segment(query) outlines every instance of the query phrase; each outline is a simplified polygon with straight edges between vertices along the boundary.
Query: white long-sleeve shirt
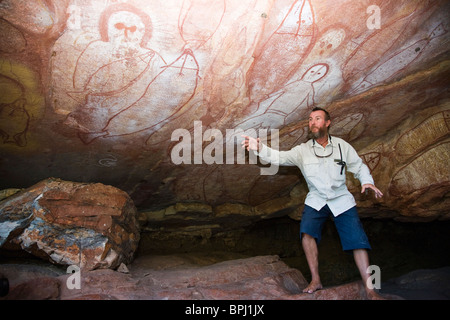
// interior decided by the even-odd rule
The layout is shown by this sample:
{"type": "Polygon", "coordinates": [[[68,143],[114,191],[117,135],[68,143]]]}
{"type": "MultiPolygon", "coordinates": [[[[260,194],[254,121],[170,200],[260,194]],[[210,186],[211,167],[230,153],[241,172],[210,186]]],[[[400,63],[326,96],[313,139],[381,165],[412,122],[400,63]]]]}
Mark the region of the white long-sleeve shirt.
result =
{"type": "Polygon", "coordinates": [[[307,183],[309,190],[305,202],[305,204],[317,210],[319,210],[327,204],[335,217],[356,205],[353,195],[349,192],[345,182],[345,170],[351,171],[361,184],[375,184],[369,170],[352,146],[344,140],[337,137],[329,137],[328,143],[325,148],[316,142],[314,144],[312,139],[295,147],[288,151],[280,151],[272,149],[263,144],[258,152],[254,152],[263,160],[276,165],[297,166],[301,171],[307,183]],[[342,159],[346,164],[345,169],[341,172],[342,166],[338,163],[341,159],[339,145],[342,152],[342,159]],[[317,156],[326,156],[331,154],[331,156],[323,158],[317,156]]]}

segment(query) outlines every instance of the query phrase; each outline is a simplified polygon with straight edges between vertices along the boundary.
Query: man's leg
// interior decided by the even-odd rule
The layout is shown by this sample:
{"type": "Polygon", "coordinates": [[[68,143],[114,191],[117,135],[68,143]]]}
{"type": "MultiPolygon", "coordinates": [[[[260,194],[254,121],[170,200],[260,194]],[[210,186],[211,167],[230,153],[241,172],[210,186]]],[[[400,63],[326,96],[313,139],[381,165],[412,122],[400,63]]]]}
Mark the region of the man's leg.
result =
{"type": "Polygon", "coordinates": [[[383,299],[372,289],[368,288],[367,283],[369,276],[367,269],[369,265],[368,249],[371,249],[367,236],[365,233],[357,212],[356,207],[354,207],[335,217],[334,221],[340,237],[342,246],[344,251],[353,251],[354,259],[360,273],[367,296],[370,299],[383,299]]]}
{"type": "Polygon", "coordinates": [[[380,299],[384,299],[372,288],[367,287],[367,280],[370,278],[369,273],[367,273],[367,270],[369,266],[369,260],[368,253],[366,249],[354,249],[353,251],[354,259],[360,273],[366,292],[368,298],[372,300],[380,299]]]}
{"type": "Polygon", "coordinates": [[[322,229],[325,222],[328,218],[331,212],[326,204],[322,209],[318,211],[307,205],[305,205],[302,216],[300,227],[300,233],[303,249],[305,253],[310,271],[312,276],[312,279],[308,287],[303,290],[303,292],[311,293],[322,288],[322,286],[319,275],[318,266],[318,248],[317,244],[320,242],[322,229]]]}
{"type": "Polygon", "coordinates": [[[303,232],[302,239],[302,244],[307,260],[309,268],[311,273],[312,279],[310,283],[302,292],[308,293],[312,293],[317,290],[322,289],[322,285],[320,280],[318,262],[318,249],[316,239],[309,235],[303,232]]]}

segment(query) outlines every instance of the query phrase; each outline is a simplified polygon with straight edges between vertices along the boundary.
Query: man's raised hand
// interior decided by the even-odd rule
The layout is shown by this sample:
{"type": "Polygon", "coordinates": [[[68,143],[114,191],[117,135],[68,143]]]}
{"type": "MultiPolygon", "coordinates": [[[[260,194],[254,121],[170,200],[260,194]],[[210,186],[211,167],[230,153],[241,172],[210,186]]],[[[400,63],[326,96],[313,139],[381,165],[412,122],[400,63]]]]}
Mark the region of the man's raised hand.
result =
{"type": "Polygon", "coordinates": [[[254,151],[259,151],[259,147],[260,139],[258,138],[255,139],[255,138],[249,136],[243,135],[241,136],[245,139],[244,140],[242,143],[242,147],[247,149],[247,151],[253,150],[254,151]]]}

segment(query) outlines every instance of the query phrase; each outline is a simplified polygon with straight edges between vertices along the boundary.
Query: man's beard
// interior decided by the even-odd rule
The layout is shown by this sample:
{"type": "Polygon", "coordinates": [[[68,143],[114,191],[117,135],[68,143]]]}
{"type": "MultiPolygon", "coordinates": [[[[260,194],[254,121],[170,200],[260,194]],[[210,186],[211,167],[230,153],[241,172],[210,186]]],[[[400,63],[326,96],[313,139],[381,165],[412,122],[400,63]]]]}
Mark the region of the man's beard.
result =
{"type": "Polygon", "coordinates": [[[311,129],[309,129],[308,136],[309,139],[316,139],[321,138],[327,135],[328,134],[327,129],[326,127],[320,127],[318,131],[316,132],[312,132],[311,129]]]}

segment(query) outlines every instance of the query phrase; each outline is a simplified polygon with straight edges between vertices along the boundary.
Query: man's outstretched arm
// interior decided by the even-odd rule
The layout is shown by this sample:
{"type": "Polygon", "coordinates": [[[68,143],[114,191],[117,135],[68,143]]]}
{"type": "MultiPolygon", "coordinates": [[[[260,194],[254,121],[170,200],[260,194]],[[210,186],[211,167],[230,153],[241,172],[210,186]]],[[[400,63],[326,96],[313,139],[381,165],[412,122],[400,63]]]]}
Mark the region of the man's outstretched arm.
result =
{"type": "Polygon", "coordinates": [[[263,161],[279,166],[299,166],[300,156],[296,147],[288,151],[280,151],[275,148],[271,148],[261,142],[259,138],[255,138],[245,135],[241,135],[244,139],[241,146],[249,151],[255,152],[259,157],[263,161]]]}

